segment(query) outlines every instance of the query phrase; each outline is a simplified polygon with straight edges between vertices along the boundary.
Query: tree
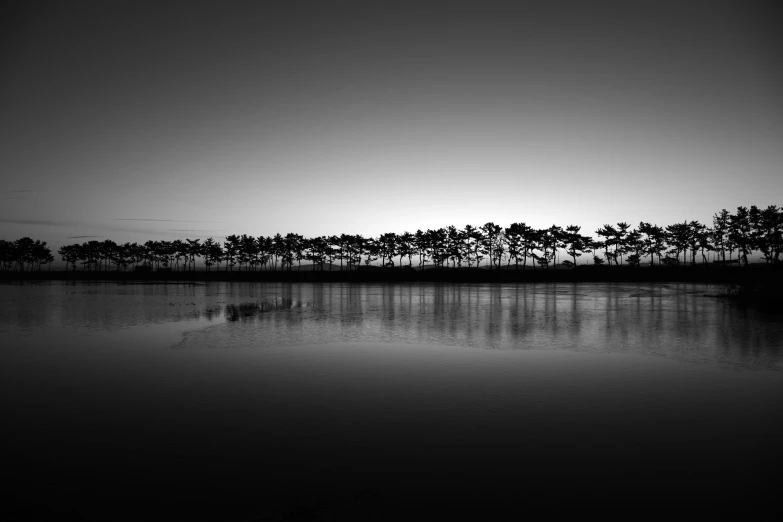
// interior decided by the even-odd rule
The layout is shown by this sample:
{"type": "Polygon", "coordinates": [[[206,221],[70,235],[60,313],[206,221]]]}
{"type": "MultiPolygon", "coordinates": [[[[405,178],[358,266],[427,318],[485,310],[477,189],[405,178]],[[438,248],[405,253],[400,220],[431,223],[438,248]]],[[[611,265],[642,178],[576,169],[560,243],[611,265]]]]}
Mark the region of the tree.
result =
{"type": "Polygon", "coordinates": [[[35,241],[27,236],[19,239],[14,242],[14,248],[16,260],[16,264],[20,272],[21,271],[25,271],[25,265],[28,265],[28,270],[33,270],[35,241]]]}
{"type": "Polygon", "coordinates": [[[617,224],[618,229],[614,229],[615,233],[614,242],[615,246],[614,258],[616,263],[617,256],[620,260],[620,265],[622,265],[623,257],[622,257],[628,250],[627,237],[630,226],[628,223],[622,222],[617,224]]]}
{"type": "Polygon", "coordinates": [[[751,251],[753,247],[752,227],[750,219],[750,214],[747,208],[742,206],[737,208],[737,213],[730,216],[729,220],[730,224],[730,235],[739,252],[740,261],[744,263],[746,268],[748,265],[748,255],[751,251]]]}
{"type": "Polygon", "coordinates": [[[436,267],[442,267],[444,262],[449,256],[446,252],[447,230],[443,228],[439,228],[435,230],[428,229],[427,233],[428,245],[428,251],[432,261],[436,267]]]}
{"type": "Polygon", "coordinates": [[[368,239],[363,237],[362,235],[352,235],[349,244],[348,254],[349,270],[358,270],[361,263],[361,259],[365,252],[368,239]]]}
{"type": "Polygon", "coordinates": [[[764,225],[767,231],[767,238],[769,245],[772,262],[776,263],[780,262],[780,255],[783,248],[783,210],[774,205],[769,205],[762,213],[762,217],[764,225]]]}
{"type": "Polygon", "coordinates": [[[47,248],[41,255],[39,259],[39,272],[41,264],[48,265],[48,270],[51,271],[51,263],[55,260],[50,250],[47,248]]]}
{"type": "Polygon", "coordinates": [[[546,259],[545,240],[544,238],[545,230],[531,228],[528,233],[527,248],[530,254],[532,264],[534,272],[537,268],[537,264],[544,266],[548,266],[548,260],[546,259]],[[544,253],[543,257],[537,254],[535,250],[540,250],[544,253]]]}
{"type": "Polygon", "coordinates": [[[316,269],[323,271],[323,266],[325,259],[325,250],[326,242],[324,237],[318,237],[306,240],[305,251],[305,258],[312,263],[312,268],[315,272],[316,269]]]}
{"type": "Polygon", "coordinates": [[[463,235],[461,231],[452,225],[447,228],[445,253],[448,259],[452,261],[452,267],[461,266],[463,253],[462,245],[463,235]]]}
{"type": "MultiPolygon", "coordinates": [[[[62,261],[64,261],[66,265],[66,273],[68,270],[69,263],[74,271],[76,268],[76,263],[79,259],[77,249],[78,245],[71,245],[65,245],[58,249],[58,253],[61,257],[62,261]]],[[[0,239],[0,252],[4,250],[4,245],[9,242],[0,239]]],[[[0,257],[3,261],[3,265],[5,266],[5,256],[1,253],[0,253],[0,257]]]]}
{"type": "Polygon", "coordinates": [[[711,242],[712,230],[703,225],[703,229],[699,233],[697,237],[697,246],[699,249],[702,257],[703,263],[707,263],[707,253],[716,250],[711,242]]]}
{"type": "Polygon", "coordinates": [[[465,229],[468,239],[470,245],[469,249],[473,253],[471,254],[476,263],[476,267],[479,267],[481,261],[484,257],[482,254],[482,246],[485,242],[484,231],[480,228],[475,228],[469,225],[466,225],[465,229]]]}
{"type": "Polygon", "coordinates": [[[493,252],[493,256],[495,263],[496,269],[500,271],[502,260],[506,252],[506,247],[507,243],[504,236],[503,229],[501,228],[498,234],[494,243],[493,252]]]}
{"type": "Polygon", "coordinates": [[[397,235],[393,232],[388,232],[390,233],[381,234],[378,240],[377,244],[382,262],[382,266],[386,266],[395,267],[393,257],[397,255],[398,241],[397,235]]]}
{"type": "Polygon", "coordinates": [[[155,253],[157,249],[154,241],[148,240],[140,248],[143,266],[148,267],[150,270],[154,268],[156,260],[155,259],[155,253]]]}
{"type": "Polygon", "coordinates": [[[488,222],[481,227],[483,234],[483,239],[482,252],[488,254],[489,256],[490,267],[499,266],[499,261],[497,258],[497,253],[501,242],[502,228],[492,222],[488,222]]]}
{"type": "Polygon", "coordinates": [[[211,268],[221,257],[222,249],[218,243],[216,243],[212,237],[208,237],[205,241],[201,248],[201,255],[203,258],[205,267],[208,272],[211,268]]]}
{"type": "Polygon", "coordinates": [[[580,234],[581,226],[574,225],[570,225],[566,227],[564,235],[567,253],[572,257],[574,268],[577,264],[577,257],[581,257],[582,254],[586,252],[590,252],[589,246],[589,238],[586,238],[580,234]]]}
{"type": "MultiPolygon", "coordinates": [[[[172,242],[174,263],[174,269],[178,271],[180,260],[187,258],[186,245],[184,242],[178,239],[172,242]]],[[[183,270],[185,269],[185,265],[183,262],[183,270]]]]}
{"type": "Polygon", "coordinates": [[[556,267],[558,260],[558,250],[566,248],[566,238],[565,233],[561,227],[553,224],[548,230],[549,237],[551,238],[550,246],[552,250],[551,257],[556,267]]]}
{"type": "Polygon", "coordinates": [[[605,238],[601,243],[604,250],[604,256],[608,265],[611,265],[612,261],[617,262],[617,258],[616,247],[614,255],[610,251],[610,247],[615,244],[619,232],[611,225],[605,224],[604,227],[595,231],[596,235],[605,238]]]}
{"type": "Polygon", "coordinates": [[[559,227],[552,226],[546,229],[540,229],[538,232],[538,237],[539,241],[538,246],[542,253],[542,256],[533,256],[539,264],[548,270],[553,261],[555,261],[556,251],[558,244],[559,227]]]}
{"type": "Polygon", "coordinates": [[[239,257],[241,248],[240,239],[237,235],[233,235],[226,236],[224,244],[224,257],[228,270],[232,271],[237,262],[237,258],[239,257]]]}
{"type": "Polygon", "coordinates": [[[294,260],[296,260],[298,265],[298,270],[301,270],[301,261],[304,257],[304,237],[301,235],[293,233],[288,233],[286,236],[286,243],[288,247],[289,259],[289,271],[291,268],[294,260]]]}
{"type": "Polygon", "coordinates": [[[272,254],[274,257],[274,262],[273,269],[277,270],[279,262],[280,270],[284,270],[287,257],[287,253],[288,246],[284,237],[278,232],[272,239],[272,254]]]}
{"type": "Polygon", "coordinates": [[[668,242],[673,248],[672,252],[675,256],[676,263],[679,264],[679,256],[681,252],[687,252],[690,239],[690,228],[688,222],[684,222],[667,226],[666,229],[668,237],[668,242]]]}
{"type": "MultiPolygon", "coordinates": [[[[604,242],[596,240],[591,239],[588,245],[590,249],[593,253],[598,252],[603,248],[605,248],[604,242]]],[[[604,258],[601,258],[596,255],[593,255],[593,261],[595,265],[600,265],[604,264],[605,260],[604,258]]]]}
{"type": "Polygon", "coordinates": [[[712,239],[716,250],[720,254],[721,261],[725,262],[726,258],[725,255],[727,248],[728,240],[728,236],[730,228],[730,214],[726,209],[722,209],[720,213],[716,213],[713,217],[712,239]]]}
{"type": "Polygon", "coordinates": [[[755,205],[751,207],[749,214],[752,228],[751,234],[754,247],[761,251],[766,263],[775,262],[779,259],[781,247],[781,237],[783,237],[783,213],[774,205],[768,206],[765,210],[760,210],[755,205]]]}
{"type": "Polygon", "coordinates": [[[40,271],[42,265],[51,263],[54,259],[51,254],[51,250],[46,246],[46,242],[41,242],[40,240],[36,240],[30,248],[29,257],[30,266],[31,270],[36,268],[40,271]]]}
{"type": "Polygon", "coordinates": [[[423,268],[423,265],[427,260],[428,241],[427,234],[420,229],[418,229],[414,235],[413,245],[417,254],[419,258],[419,269],[423,268]]]}
{"type": "Polygon", "coordinates": [[[188,267],[191,270],[195,270],[196,257],[200,257],[202,254],[202,247],[200,239],[190,240],[192,239],[186,239],[185,253],[188,267]]]}
{"type": "Polygon", "coordinates": [[[650,256],[650,265],[654,266],[654,258],[656,254],[660,258],[661,253],[665,248],[660,244],[659,239],[664,237],[662,229],[654,225],[644,222],[640,222],[637,230],[642,236],[641,240],[643,244],[643,253],[650,256]]]}
{"type": "Polygon", "coordinates": [[[640,267],[641,259],[645,251],[645,243],[641,232],[637,229],[636,229],[627,234],[625,239],[626,251],[629,254],[627,260],[629,265],[633,267],[640,267]]]}
{"type": "Polygon", "coordinates": [[[526,252],[524,247],[523,238],[522,225],[519,223],[513,223],[508,227],[504,229],[504,236],[508,247],[509,259],[509,265],[512,258],[515,263],[515,270],[518,271],[520,258],[524,258],[526,252]]]}
{"type": "Polygon", "coordinates": [[[266,269],[270,269],[270,263],[273,258],[275,251],[274,239],[272,237],[264,236],[259,236],[256,240],[256,244],[259,258],[259,262],[262,270],[266,269]]]}
{"type": "Polygon", "coordinates": [[[533,228],[523,222],[518,224],[518,231],[520,236],[522,255],[522,268],[525,272],[528,257],[532,256],[532,251],[535,244],[534,240],[535,232],[533,228]]]}
{"type": "Polygon", "coordinates": [[[368,238],[365,242],[364,246],[365,262],[364,260],[366,266],[370,266],[373,262],[378,260],[379,248],[377,243],[373,238],[368,238]]]}
{"type": "Polygon", "coordinates": [[[297,236],[293,233],[288,233],[276,243],[276,253],[280,256],[281,269],[289,271],[292,271],[293,263],[296,257],[296,248],[297,236]]]}
{"type": "Polygon", "coordinates": [[[412,258],[416,250],[415,243],[415,236],[406,230],[403,234],[399,235],[397,239],[398,240],[397,247],[397,253],[400,257],[400,266],[402,266],[404,256],[409,258],[409,267],[412,266],[412,258]]]}

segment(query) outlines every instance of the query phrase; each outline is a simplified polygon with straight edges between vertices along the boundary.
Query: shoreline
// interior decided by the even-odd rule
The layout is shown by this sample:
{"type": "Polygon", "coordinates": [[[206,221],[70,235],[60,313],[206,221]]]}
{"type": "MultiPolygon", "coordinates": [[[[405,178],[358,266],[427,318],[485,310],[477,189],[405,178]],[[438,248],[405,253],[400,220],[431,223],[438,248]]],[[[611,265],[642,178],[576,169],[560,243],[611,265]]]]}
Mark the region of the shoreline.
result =
{"type": "Polygon", "coordinates": [[[758,264],[747,267],[732,267],[705,265],[666,267],[609,267],[585,265],[571,269],[529,270],[470,268],[434,268],[421,270],[407,267],[388,268],[372,267],[362,267],[357,270],[314,271],[310,269],[285,271],[142,271],[70,271],[0,272],[0,282],[61,280],[66,281],[169,282],[205,282],[209,281],[244,282],[324,282],[391,283],[404,282],[483,283],[592,282],[684,282],[759,286],[780,288],[783,283],[783,265],[758,264]]]}

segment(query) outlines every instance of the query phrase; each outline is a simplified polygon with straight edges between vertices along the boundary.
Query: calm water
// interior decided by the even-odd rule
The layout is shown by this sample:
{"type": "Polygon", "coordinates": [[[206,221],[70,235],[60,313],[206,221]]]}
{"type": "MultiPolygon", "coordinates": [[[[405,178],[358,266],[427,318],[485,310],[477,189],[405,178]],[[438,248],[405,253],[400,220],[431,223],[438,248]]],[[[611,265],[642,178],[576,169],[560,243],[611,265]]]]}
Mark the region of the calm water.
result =
{"type": "Polygon", "coordinates": [[[684,504],[700,513],[731,508],[777,510],[776,490],[762,477],[776,470],[783,439],[783,320],[706,296],[721,290],[703,285],[585,284],[503,285],[195,284],[191,285],[46,283],[0,286],[0,378],[6,475],[14,478],[5,518],[56,516],[60,519],[117,520],[394,520],[472,514],[476,519],[511,510],[522,516],[536,506],[632,510],[635,516],[684,504]]]}

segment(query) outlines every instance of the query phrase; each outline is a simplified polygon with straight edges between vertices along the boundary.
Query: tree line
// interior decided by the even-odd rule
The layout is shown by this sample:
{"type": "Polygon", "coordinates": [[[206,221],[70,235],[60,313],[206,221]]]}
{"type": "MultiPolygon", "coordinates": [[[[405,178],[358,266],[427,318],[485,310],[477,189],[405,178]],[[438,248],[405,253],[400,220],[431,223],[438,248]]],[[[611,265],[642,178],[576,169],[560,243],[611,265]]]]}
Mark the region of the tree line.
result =
{"type": "MultiPolygon", "coordinates": [[[[592,254],[592,264],[639,267],[646,259],[650,266],[707,263],[709,254],[713,252],[714,262],[748,264],[748,255],[759,252],[767,263],[778,263],[783,242],[783,210],[773,205],[765,209],[740,207],[733,214],[724,209],[713,216],[712,227],[696,221],[687,221],[663,227],[643,222],[633,229],[628,223],[607,224],[595,231],[596,237],[581,234],[581,227],[576,225],[538,229],[522,223],[514,223],[505,228],[490,222],[480,226],[467,225],[461,229],[454,226],[432,230],[382,234],[376,238],[345,234],[307,238],[295,233],[272,236],[229,235],[222,244],[212,238],[118,244],[110,240],[77,243],[63,246],[57,252],[66,265],[66,270],[118,271],[137,270],[193,271],[199,259],[207,270],[242,271],[299,269],[304,260],[319,270],[332,269],[338,262],[340,270],[356,270],[361,266],[472,267],[545,270],[555,265],[574,268],[580,256],[592,254]]],[[[26,237],[13,241],[0,240],[0,258],[3,270],[40,270],[54,261],[51,251],[43,242],[26,237]]]]}

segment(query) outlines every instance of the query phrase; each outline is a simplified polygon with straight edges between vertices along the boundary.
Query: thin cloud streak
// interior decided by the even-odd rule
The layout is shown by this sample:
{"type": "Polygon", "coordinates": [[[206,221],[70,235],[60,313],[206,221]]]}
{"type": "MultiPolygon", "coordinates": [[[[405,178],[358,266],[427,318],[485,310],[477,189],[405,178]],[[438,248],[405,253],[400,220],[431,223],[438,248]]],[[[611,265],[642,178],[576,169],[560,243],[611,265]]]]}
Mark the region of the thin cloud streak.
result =
{"type": "Polygon", "coordinates": [[[206,221],[184,220],[160,219],[136,218],[118,218],[114,221],[133,221],[156,222],[170,222],[193,223],[224,223],[219,221],[206,221]]]}
{"type": "Polygon", "coordinates": [[[72,224],[67,222],[46,220],[24,219],[0,219],[0,223],[12,224],[23,225],[36,225],[59,226],[64,226],[72,224]]]}

